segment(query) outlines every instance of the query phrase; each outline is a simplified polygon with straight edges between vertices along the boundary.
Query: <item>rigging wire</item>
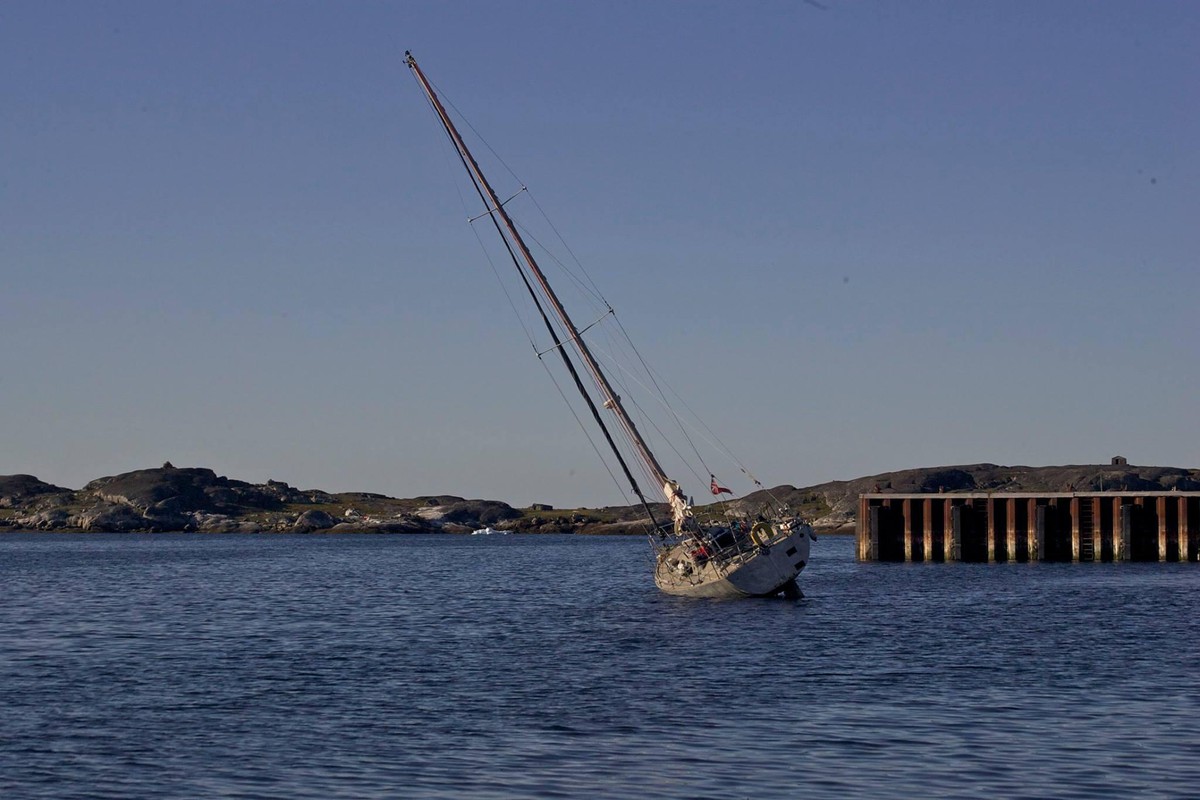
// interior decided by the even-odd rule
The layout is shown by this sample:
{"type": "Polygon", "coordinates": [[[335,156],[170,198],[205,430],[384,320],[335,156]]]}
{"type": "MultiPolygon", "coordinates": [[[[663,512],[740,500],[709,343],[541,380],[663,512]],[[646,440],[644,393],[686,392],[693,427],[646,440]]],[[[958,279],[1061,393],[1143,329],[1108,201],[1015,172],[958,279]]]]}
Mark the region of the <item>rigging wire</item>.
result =
{"type": "MultiPolygon", "coordinates": [[[[659,386],[654,372],[647,364],[641,353],[628,334],[620,320],[614,315],[614,320],[619,329],[653,384],[656,394],[665,400],[665,395],[659,386]]],[[[681,432],[704,469],[708,474],[713,475],[712,471],[687,432],[679,415],[667,402],[666,407],[670,412],[681,432]]]]}
{"type": "MultiPolygon", "coordinates": [[[[528,194],[535,207],[554,233],[569,254],[572,260],[586,279],[586,282],[578,277],[567,265],[533,234],[528,227],[514,219],[514,224],[540,248],[553,262],[559,266],[575,285],[604,305],[607,312],[612,313],[615,319],[615,312],[600,291],[594,280],[583,265],[581,261],[571,248],[535,197],[511,168],[489,143],[474,127],[466,116],[457,108],[452,101],[445,97],[443,92],[431,80],[430,83],[438,93],[446,105],[453,109],[458,117],[463,121],[484,146],[503,167],[513,179],[521,188],[508,199],[500,205],[505,205],[513,199],[523,193],[528,194]]],[[[683,436],[705,470],[711,473],[706,463],[688,434],[677,414],[665,400],[665,396],[656,385],[655,390],[659,396],[661,402],[675,420],[683,436]]],[[[654,374],[648,366],[618,319],[617,324],[622,334],[653,384],[654,382],[654,374]]],[[[682,462],[686,465],[687,461],[674,446],[670,440],[644,411],[638,407],[643,419],[649,422],[682,462]]],[[[481,214],[471,218],[471,222],[486,216],[491,217],[495,211],[480,194],[485,206],[488,210],[481,214]]],[[[524,278],[524,271],[513,255],[514,262],[524,278]]],[[[652,474],[647,474],[650,483],[658,483],[652,474]]],[[[689,471],[696,475],[698,480],[702,480],[689,465],[689,471]]],[[[453,139],[447,130],[446,134],[453,145],[453,139]]],[[[493,271],[499,276],[493,264],[493,271]]],[[[527,337],[533,342],[527,330],[527,337]]],[[[463,155],[459,153],[460,161],[463,155]]],[[[432,100],[428,100],[432,107],[432,100]]],[[[480,191],[476,185],[476,192],[480,191]]],[[[472,181],[474,184],[474,178],[472,174],[472,181]]],[[[478,232],[474,233],[478,238],[478,232]]],[[[568,336],[563,338],[573,338],[568,336]]],[[[463,164],[466,167],[465,160],[463,164]]],[[[507,247],[507,238],[505,242],[507,247]]],[[[507,288],[505,292],[507,297],[507,288]]]]}
{"type": "MultiPolygon", "coordinates": [[[[628,401],[639,414],[643,424],[649,424],[657,429],[641,407],[637,403],[633,392],[621,373],[609,374],[609,380],[618,391],[619,396],[630,399],[628,401]]],[[[605,333],[607,339],[609,337],[609,330],[607,325],[600,325],[599,330],[605,333]]],[[[656,479],[646,467],[646,477],[654,483],[656,479]]],[[[610,362],[612,361],[610,354],[604,353],[610,362]]],[[[639,465],[642,460],[638,459],[639,465]]]]}
{"type": "MultiPolygon", "coordinates": [[[[604,305],[608,313],[612,314],[625,341],[633,352],[645,373],[653,386],[653,390],[628,370],[617,360],[610,353],[606,353],[608,360],[620,370],[626,373],[659,402],[671,415],[693,453],[711,477],[712,473],[684,425],[684,421],[667,400],[665,394],[657,382],[661,379],[650,368],[623,326],[619,319],[578,257],[555,226],[531,192],[530,193],[512,169],[481,134],[477,131],[466,117],[451,101],[443,97],[446,104],[453,108],[458,116],[492,155],[496,160],[521,187],[512,197],[499,205],[503,206],[523,192],[528,194],[535,207],[563,246],[586,280],[582,280],[560,259],[545,245],[524,225],[514,222],[553,262],[557,264],[576,286],[604,305]]],[[[473,185],[487,209],[485,213],[470,218],[469,222],[473,222],[487,215],[496,227],[506,248],[526,287],[533,297],[533,290],[528,277],[512,249],[507,237],[503,233],[495,216],[498,209],[493,209],[484,196],[473,172],[467,165],[465,158],[447,129],[445,132],[472,181],[473,185]]],[[[503,281],[497,268],[479,234],[472,223],[472,229],[484,252],[486,257],[504,292],[528,339],[541,360],[542,353],[538,351],[536,343],[532,334],[524,319],[519,312],[516,304],[503,281]]],[[[709,426],[692,410],[678,393],[671,389],[672,394],[682,402],[684,406],[696,421],[700,423],[712,438],[708,440],[710,444],[722,451],[736,463],[744,474],[752,480],[757,486],[762,487],[761,483],[753,476],[745,466],[716,436],[709,426]],[[713,443],[714,438],[719,445],[713,443]]],[[[642,419],[654,429],[680,460],[699,481],[703,480],[654,421],[631,396],[630,401],[637,410],[642,419]]],[[[634,459],[650,483],[657,483],[657,479],[640,457],[634,459]]],[[[535,303],[553,337],[559,339],[554,333],[555,326],[561,328],[561,324],[553,325],[534,297],[535,303]]],[[[597,447],[573,408],[568,401],[568,406],[588,438],[590,446],[600,454],[597,447]]],[[[543,366],[547,371],[560,394],[566,401],[566,396],[550,371],[548,366],[543,362],[543,366]]],[[[607,470],[620,490],[620,483],[616,479],[608,465],[607,461],[602,457],[601,458],[607,470]]],[[[649,512],[649,506],[635,483],[633,488],[649,512]]],[[[466,206],[465,199],[459,189],[460,202],[465,210],[466,206]]],[[[427,100],[436,113],[437,109],[431,97],[427,96],[427,100]]],[[[605,429],[606,436],[610,445],[615,448],[615,444],[605,429]]],[[[604,430],[604,424],[597,415],[596,420],[604,430]]],[[[779,502],[768,490],[767,493],[774,501],[779,502]]],[[[629,432],[623,430],[625,438],[629,438],[629,432]]],[[[577,388],[583,389],[578,383],[578,377],[576,376],[577,388]]],[[[436,89],[436,85],[429,81],[430,85],[436,89]]],[[[628,394],[628,390],[622,382],[622,386],[628,394]]],[[[632,441],[625,446],[633,446],[632,441]]],[[[555,347],[561,346],[561,340],[555,347]]],[[[603,325],[601,329],[607,332],[603,325]]],[[[653,515],[651,511],[651,520],[653,521],[653,515]]],[[[597,413],[593,407],[593,414],[597,413]]],[[[567,362],[569,369],[571,363],[567,362]]],[[[621,461],[619,453],[617,458],[621,461]]],[[[458,185],[455,180],[456,190],[458,185]]],[[[505,216],[511,220],[511,216],[505,216]]],[[[578,341],[576,345],[582,345],[578,341]]],[[[622,490],[622,494],[628,498],[622,490]]],[[[565,349],[563,355],[565,360],[565,349]]],[[[610,340],[610,344],[615,343],[610,340]]],[[[624,426],[619,426],[622,430],[624,426]]]]}
{"type": "MultiPolygon", "coordinates": [[[[520,189],[505,200],[499,203],[499,207],[503,207],[528,189],[524,186],[521,186],[520,189]]],[[[493,208],[489,206],[484,212],[475,216],[470,218],[467,222],[473,222],[498,210],[498,208],[493,208]]]]}
{"type": "MultiPolygon", "coordinates": [[[[649,394],[654,394],[669,412],[676,413],[666,398],[659,385],[665,386],[672,396],[682,404],[689,415],[702,427],[703,431],[693,427],[693,432],[702,438],[711,446],[736,463],[746,471],[738,458],[718,439],[716,435],[698,414],[690,407],[685,398],[676,391],[664,377],[657,373],[638,354],[638,359],[643,368],[653,381],[655,390],[653,393],[645,384],[641,384],[643,389],[649,394]]],[[[637,348],[621,324],[619,317],[614,312],[614,323],[621,328],[622,342],[627,343],[631,349],[637,352],[637,348]]],[[[691,426],[691,422],[679,415],[676,415],[680,422],[691,426]]],[[[618,363],[617,367],[627,372],[627,368],[618,363]]]]}
{"type": "MultiPolygon", "coordinates": [[[[712,436],[712,440],[698,429],[693,426],[693,432],[706,440],[708,444],[721,451],[739,466],[740,470],[757,486],[763,489],[774,500],[778,501],[749,471],[739,459],[722,444],[712,441],[717,437],[698,415],[688,407],[686,401],[660,377],[660,379],[685,407],[691,415],[712,436]]],[[[604,356],[608,364],[635,382],[644,390],[646,394],[651,396],[665,408],[674,415],[673,409],[663,398],[657,395],[635,374],[609,352],[599,348],[598,352],[604,356]]],[[[684,418],[676,416],[681,422],[691,426],[691,422],[684,418]]]]}
{"type": "MultiPolygon", "coordinates": [[[[534,335],[510,293],[483,240],[478,231],[472,223],[480,217],[470,217],[468,223],[499,285],[533,349],[537,353],[537,346],[534,335]]],[[[470,213],[457,176],[452,179],[465,216],[470,213]]],[[[443,127],[443,131],[447,141],[462,165],[466,167],[463,157],[449,132],[443,127]]],[[[437,109],[431,98],[422,91],[421,93],[432,111],[438,116],[437,109]]],[[[452,174],[459,174],[450,167],[448,154],[443,151],[443,155],[447,167],[452,174]]],[[[477,193],[481,192],[467,169],[468,174],[477,193]]],[[[414,80],[419,84],[414,75],[414,80]]]]}
{"type": "MultiPolygon", "coordinates": [[[[588,283],[595,284],[584,271],[584,275],[589,279],[587,284],[573,273],[574,272],[545,245],[540,241],[532,231],[518,220],[513,218],[514,223],[530,240],[539,247],[542,252],[549,257],[551,261],[560,267],[565,275],[582,291],[589,294],[611,311],[611,307],[600,292],[589,286],[588,283]]],[[[547,224],[550,221],[546,217],[547,224]]]]}
{"type": "MultiPolygon", "coordinates": [[[[514,199],[523,193],[530,194],[531,199],[553,231],[554,226],[519,177],[481,134],[474,127],[470,121],[438,87],[430,80],[425,76],[429,83],[435,90],[446,105],[453,109],[459,118],[502,166],[521,188],[500,204],[502,206],[506,205],[514,199]]],[[[611,311],[611,308],[600,293],[598,289],[588,289],[587,285],[571,272],[571,270],[546,247],[523,225],[518,221],[513,218],[513,222],[540,247],[542,251],[548,255],[554,262],[558,264],[574,283],[579,286],[585,291],[590,293],[601,302],[611,311]]],[[[483,203],[486,210],[481,214],[469,217],[468,222],[472,223],[484,217],[491,217],[495,225],[494,212],[498,209],[493,209],[487,201],[478,185],[475,182],[474,175],[468,167],[462,155],[459,151],[449,131],[442,128],[453,150],[466,170],[475,189],[483,203]]],[[[470,214],[467,209],[465,200],[459,187],[457,179],[455,179],[454,184],[459,194],[460,200],[465,214],[470,214]]],[[[423,91],[420,93],[424,96],[427,103],[434,112],[435,116],[439,116],[435,105],[432,100],[423,91]]],[[[525,277],[523,268],[510,250],[510,255],[513,255],[514,265],[522,274],[523,279],[525,277]]],[[[507,248],[508,245],[507,238],[501,234],[501,237],[504,241],[507,248]]],[[[594,288],[594,281],[584,273],[594,288]]],[[[563,333],[561,326],[556,320],[555,323],[560,329],[560,333],[563,333]]],[[[415,74],[414,79],[419,86],[420,82],[416,80],[415,74]]],[[[522,319],[522,321],[523,328],[526,325],[522,319]]],[[[478,239],[478,232],[475,233],[478,239]]],[[[512,219],[511,214],[508,218],[512,219]]]]}
{"type": "Polygon", "coordinates": [[[509,165],[471,123],[468,117],[462,113],[437,85],[430,80],[430,84],[437,92],[439,96],[454,112],[504,169],[521,188],[503,204],[507,203],[522,193],[527,194],[541,216],[546,222],[586,278],[586,282],[578,278],[562,260],[536,238],[528,228],[514,219],[515,224],[541,248],[580,288],[589,293],[606,306],[611,307],[597,285],[544,210],[533,194],[509,165]]]}
{"type": "MultiPolygon", "coordinates": [[[[601,355],[609,365],[616,368],[616,373],[609,373],[609,379],[620,391],[626,405],[636,410],[640,420],[639,427],[651,429],[659,438],[662,444],[672,451],[680,462],[699,482],[703,482],[702,478],[653,418],[640,404],[626,379],[631,378],[648,394],[652,394],[646,386],[636,375],[622,364],[620,359],[602,346],[597,347],[594,343],[593,349],[601,355]]],[[[610,344],[620,344],[620,340],[613,339],[608,326],[600,325],[601,330],[610,344]]],[[[654,396],[657,402],[671,410],[661,397],[654,396]]],[[[653,476],[647,471],[647,477],[653,481],[653,476]]],[[[604,320],[608,314],[600,320],[604,320]]]]}
{"type": "MultiPolygon", "coordinates": [[[[655,375],[627,333],[612,307],[581,261],[541,206],[533,192],[527,190],[530,199],[591,287],[584,285],[575,275],[573,271],[544,244],[531,234],[530,236],[554,262],[584,290],[603,303],[614,319],[626,342],[654,386],[655,397],[668,411],[674,419],[683,437],[706,472],[712,474],[702,455],[688,434],[678,414],[670,405],[655,381],[655,375]]],[[[701,483],[702,479],[695,471],[670,440],[637,403],[633,401],[643,419],[653,427],[680,460],[701,483]]],[[[607,328],[603,327],[611,348],[615,351],[618,340],[609,335],[607,328]]],[[[610,352],[608,356],[610,363],[619,363],[610,352]]],[[[627,395],[631,396],[627,384],[621,386],[627,395]]],[[[639,380],[640,385],[649,393],[649,388],[639,380]]]]}
{"type": "Polygon", "coordinates": [[[482,250],[489,265],[526,336],[535,353],[540,356],[533,332],[520,312],[518,307],[493,260],[479,232],[471,225],[471,229],[482,250]]]}
{"type": "MultiPolygon", "coordinates": [[[[706,473],[712,476],[713,472],[689,434],[678,412],[667,402],[665,394],[658,385],[656,373],[652,370],[627,332],[616,313],[578,257],[541,206],[533,192],[523,187],[532,202],[587,281],[587,285],[583,283],[567,265],[521,223],[517,223],[527,235],[531,239],[583,290],[604,304],[613,317],[620,332],[653,386],[653,392],[670,414],[684,439],[706,473]]],[[[686,459],[675,449],[676,455],[686,464],[686,459]]],[[[641,383],[647,392],[652,392],[650,388],[641,383]]],[[[696,417],[695,412],[689,409],[689,413],[696,417]]],[[[664,436],[669,446],[671,441],[664,436]]],[[[749,475],[748,471],[742,468],[743,472],[749,475]]],[[[663,432],[655,427],[662,436],[663,432]]]]}
{"type": "Polygon", "coordinates": [[[470,129],[475,136],[518,184],[522,183],[520,179],[499,154],[473,126],[467,116],[461,112],[445,94],[432,80],[425,76],[425,78],[434,89],[443,103],[453,109],[458,118],[470,129]]]}
{"type": "Polygon", "coordinates": [[[623,498],[630,500],[629,496],[610,467],[608,461],[594,441],[591,434],[578,414],[550,368],[539,355],[538,359],[558,392],[570,411],[590,445],[598,457],[623,498]]]}
{"type": "MultiPolygon", "coordinates": [[[[628,396],[626,402],[634,407],[641,416],[642,420],[652,428],[671,451],[676,455],[679,460],[698,481],[703,482],[701,477],[652,417],[646,412],[627,389],[628,396]]],[[[611,353],[599,350],[609,364],[622,371],[627,372],[622,365],[613,361],[611,353]]],[[[630,374],[631,379],[638,382],[649,393],[648,388],[634,375],[630,374]]],[[[656,401],[662,402],[660,398],[654,397],[656,401]]]]}
{"type": "MultiPolygon", "coordinates": [[[[614,313],[609,308],[602,316],[578,331],[576,335],[568,336],[566,338],[572,341],[580,337],[590,329],[600,324],[609,314],[614,313]]],[[[538,355],[540,356],[557,348],[563,346],[562,342],[544,350],[538,351],[538,355]]]]}
{"type": "Polygon", "coordinates": [[[605,306],[610,306],[598,287],[564,239],[536,199],[517,174],[472,124],[467,116],[463,114],[435,83],[426,77],[445,104],[451,108],[459,118],[521,188],[502,204],[503,206],[522,193],[528,195],[541,216],[546,222],[583,273],[587,283],[575,276],[567,266],[544,245],[524,226],[518,220],[513,222],[527,235],[585,291],[590,293],[605,306]]]}
{"type": "Polygon", "coordinates": [[[528,192],[530,199],[541,215],[550,227],[573,261],[584,275],[598,297],[605,305],[609,305],[603,294],[588,272],[586,268],[554,224],[552,219],[545,212],[532,192],[528,192]]]}
{"type": "MultiPolygon", "coordinates": [[[[541,289],[541,294],[554,305],[565,329],[573,332],[573,328],[556,298],[547,285],[544,277],[515,228],[510,216],[503,209],[491,186],[487,182],[437,97],[436,93],[409,56],[409,63],[433,105],[447,133],[453,140],[460,159],[485,207],[497,206],[487,213],[505,247],[548,331],[558,345],[560,340],[527,274],[514,250],[514,246],[520,248],[529,268],[534,274],[541,289]],[[497,216],[504,220],[508,233],[502,227],[497,216]]],[[[560,349],[560,356],[605,438],[656,528],[658,527],[653,511],[640,489],[590,394],[585,388],[571,358],[565,349],[560,349]]],[[[590,372],[604,395],[612,402],[611,395],[605,387],[604,380],[581,339],[573,337],[577,351],[584,357],[590,372]]],[[[652,465],[658,468],[650,452],[641,447],[637,449],[648,469],[652,465]]],[[[622,413],[618,418],[625,433],[632,441],[634,433],[627,428],[632,423],[622,413]]]]}
{"type": "MultiPolygon", "coordinates": [[[[590,407],[595,420],[612,448],[616,451],[616,445],[603,422],[590,397],[585,391],[578,375],[566,352],[562,347],[563,342],[555,332],[554,327],[549,316],[544,311],[525,272],[516,256],[508,239],[503,233],[494,213],[490,211],[488,215],[500,236],[511,259],[520,274],[531,297],[552,337],[556,343],[555,349],[559,349],[561,356],[577,387],[590,407]]],[[[632,486],[653,520],[653,515],[650,511],[646,500],[642,496],[637,484],[630,476],[632,486]]],[[[476,181],[474,173],[467,169],[477,190],[483,200],[483,191],[476,181]]],[[[619,452],[615,452],[617,459],[624,465],[624,460],[619,452]]],[[[465,165],[465,160],[460,153],[465,165]]],[[[541,360],[541,353],[538,358],[541,360]]],[[[604,462],[607,468],[607,462],[604,462]]],[[[626,475],[628,471],[626,467],[626,475]]]]}
{"type": "MultiPolygon", "coordinates": [[[[550,380],[622,497],[629,503],[630,498],[613,472],[609,464],[547,363],[542,358],[543,353],[539,351],[532,331],[518,307],[478,230],[473,223],[485,216],[491,217],[495,209],[490,208],[482,214],[471,217],[458,178],[459,173],[451,168],[448,154],[442,149],[443,161],[448,172],[453,176],[450,182],[454,185],[464,215],[468,217],[468,225],[476,239],[512,311],[550,380]]],[[[465,168],[463,157],[449,132],[443,128],[447,141],[465,168]]],[[[437,116],[437,111],[431,99],[422,90],[421,95],[437,116]]],[[[469,169],[468,174],[476,191],[481,192],[469,169]]],[[[521,265],[514,259],[514,265],[521,271],[521,265]]],[[[647,535],[653,540],[652,532],[647,530],[647,535]]],[[[519,192],[508,199],[505,204],[517,196],[519,192]]]]}
{"type": "MultiPolygon", "coordinates": [[[[610,352],[605,352],[601,349],[610,365],[614,366],[623,374],[633,378],[646,393],[654,396],[656,400],[671,416],[691,451],[710,478],[714,474],[685,427],[685,422],[677,411],[672,407],[658,383],[661,379],[649,365],[628,334],[616,313],[599,292],[589,290],[558,257],[553,254],[548,248],[523,226],[520,226],[541,249],[571,277],[579,288],[605,304],[606,311],[600,320],[609,315],[613,316],[621,337],[614,337],[607,326],[600,326],[609,344],[610,352]],[[633,353],[631,360],[638,362],[653,387],[647,385],[623,365],[622,360],[615,355],[615,351],[627,349],[633,353]]],[[[624,378],[610,376],[610,380],[615,380],[625,395],[630,398],[629,402],[637,408],[644,422],[650,425],[699,483],[703,483],[703,477],[692,466],[661,428],[632,398],[633,394],[624,378]]],[[[581,334],[597,324],[593,323],[579,333],[581,334]]],[[[580,264],[580,271],[591,280],[580,264]]],[[[547,217],[546,222],[553,228],[553,224],[547,217]]],[[[695,412],[689,408],[689,413],[696,417],[695,412]]]]}
{"type": "Polygon", "coordinates": [[[663,379],[661,380],[672,394],[684,407],[695,421],[702,426],[707,435],[697,430],[696,434],[701,436],[712,446],[721,452],[736,464],[741,472],[778,505],[783,505],[781,501],[768,489],[764,486],[742,461],[723,443],[717,435],[689,405],[686,400],[663,379]]]}

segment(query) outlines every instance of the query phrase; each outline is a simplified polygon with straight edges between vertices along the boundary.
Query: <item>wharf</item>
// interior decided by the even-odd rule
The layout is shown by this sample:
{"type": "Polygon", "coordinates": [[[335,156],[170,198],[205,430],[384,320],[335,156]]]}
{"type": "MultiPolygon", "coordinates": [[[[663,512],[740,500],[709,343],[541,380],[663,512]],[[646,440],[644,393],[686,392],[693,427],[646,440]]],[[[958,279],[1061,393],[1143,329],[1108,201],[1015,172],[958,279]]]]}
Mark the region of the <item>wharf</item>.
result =
{"type": "Polygon", "coordinates": [[[859,495],[857,551],[859,561],[919,562],[923,561],[1006,562],[1051,561],[1069,562],[1114,561],[1197,561],[1200,548],[1200,492],[1116,492],[1022,493],[951,493],[927,494],[874,493],[859,495]]]}

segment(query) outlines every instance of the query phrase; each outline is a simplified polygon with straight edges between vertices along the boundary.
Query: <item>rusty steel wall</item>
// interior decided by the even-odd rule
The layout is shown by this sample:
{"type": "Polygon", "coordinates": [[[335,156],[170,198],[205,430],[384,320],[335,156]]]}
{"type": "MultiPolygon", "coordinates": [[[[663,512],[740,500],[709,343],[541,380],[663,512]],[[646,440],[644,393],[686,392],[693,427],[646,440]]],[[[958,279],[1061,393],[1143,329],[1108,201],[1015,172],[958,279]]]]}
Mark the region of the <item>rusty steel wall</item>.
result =
{"type": "Polygon", "coordinates": [[[945,561],[996,562],[1058,561],[1087,562],[1110,561],[1199,561],[1200,551],[1200,492],[1100,492],[1092,493],[965,493],[909,494],[880,493],[860,495],[857,531],[857,555],[861,561],[945,561]]]}

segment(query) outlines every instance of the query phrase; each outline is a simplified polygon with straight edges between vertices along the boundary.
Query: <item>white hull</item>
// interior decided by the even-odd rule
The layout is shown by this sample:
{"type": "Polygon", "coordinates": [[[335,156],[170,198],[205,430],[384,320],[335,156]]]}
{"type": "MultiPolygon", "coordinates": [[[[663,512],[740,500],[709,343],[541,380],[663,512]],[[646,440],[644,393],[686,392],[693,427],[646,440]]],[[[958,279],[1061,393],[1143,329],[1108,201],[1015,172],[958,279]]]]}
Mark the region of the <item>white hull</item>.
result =
{"type": "Polygon", "coordinates": [[[779,531],[761,547],[752,547],[730,559],[720,562],[695,558],[689,551],[694,552],[695,543],[677,545],[659,556],[655,571],[655,584],[666,593],[679,596],[721,598],[731,598],[775,595],[785,590],[807,564],[812,538],[810,526],[802,525],[791,531],[779,531]]]}

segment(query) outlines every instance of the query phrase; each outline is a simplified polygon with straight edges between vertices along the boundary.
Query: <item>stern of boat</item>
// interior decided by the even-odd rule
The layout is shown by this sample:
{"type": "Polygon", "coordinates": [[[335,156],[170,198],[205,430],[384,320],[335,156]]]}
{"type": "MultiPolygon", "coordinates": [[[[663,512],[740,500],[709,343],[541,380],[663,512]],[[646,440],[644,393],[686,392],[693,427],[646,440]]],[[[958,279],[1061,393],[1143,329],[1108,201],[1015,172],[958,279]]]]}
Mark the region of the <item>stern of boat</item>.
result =
{"type": "Polygon", "coordinates": [[[814,536],[810,526],[798,520],[786,520],[758,528],[755,536],[730,548],[714,551],[711,544],[695,538],[682,541],[660,552],[655,569],[655,584],[666,593],[680,596],[721,598],[771,596],[790,590],[796,577],[807,565],[814,536]]]}

